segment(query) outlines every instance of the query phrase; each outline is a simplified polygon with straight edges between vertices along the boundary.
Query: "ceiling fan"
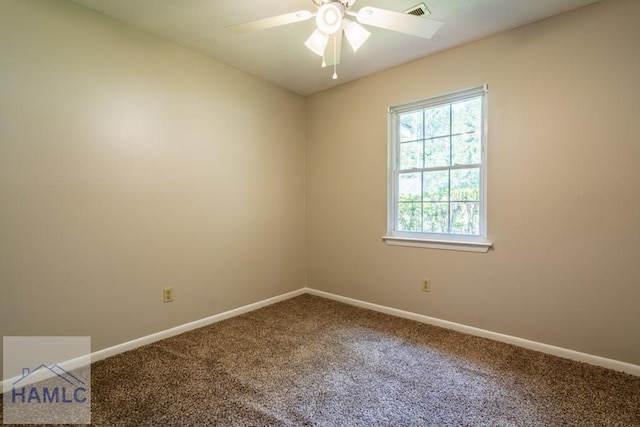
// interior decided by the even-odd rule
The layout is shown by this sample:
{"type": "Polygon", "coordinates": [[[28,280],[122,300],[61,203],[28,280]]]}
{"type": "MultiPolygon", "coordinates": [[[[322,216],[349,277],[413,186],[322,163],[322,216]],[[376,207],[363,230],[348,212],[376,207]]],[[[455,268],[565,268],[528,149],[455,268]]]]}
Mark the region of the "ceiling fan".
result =
{"type": "Polygon", "coordinates": [[[442,25],[442,22],[410,14],[383,9],[369,6],[363,7],[356,12],[350,9],[358,0],[312,0],[319,10],[315,12],[303,10],[225,27],[234,33],[245,33],[308,20],[315,16],[317,28],[305,42],[307,47],[322,58],[322,66],[334,65],[333,79],[337,79],[336,66],[340,61],[340,57],[343,34],[355,53],[372,34],[359,24],[361,24],[395,31],[427,39],[431,38],[442,25]]]}

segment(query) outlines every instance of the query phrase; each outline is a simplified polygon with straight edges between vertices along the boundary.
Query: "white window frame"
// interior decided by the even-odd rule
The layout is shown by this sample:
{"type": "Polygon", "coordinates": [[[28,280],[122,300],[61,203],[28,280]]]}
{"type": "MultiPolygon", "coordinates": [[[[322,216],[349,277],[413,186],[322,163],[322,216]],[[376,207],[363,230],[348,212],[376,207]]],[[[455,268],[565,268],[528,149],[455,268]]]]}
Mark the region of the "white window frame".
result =
{"type": "Polygon", "coordinates": [[[474,252],[486,252],[492,247],[492,243],[487,239],[486,167],[487,129],[487,98],[488,88],[486,84],[464,90],[404,104],[393,106],[388,109],[388,153],[389,157],[388,170],[389,179],[388,186],[388,226],[387,235],[383,236],[383,240],[388,244],[393,245],[474,252]],[[398,206],[397,194],[399,165],[400,133],[399,119],[400,115],[409,112],[448,104],[480,96],[482,97],[482,127],[479,202],[479,235],[467,235],[440,233],[410,232],[396,230],[398,206]]]}

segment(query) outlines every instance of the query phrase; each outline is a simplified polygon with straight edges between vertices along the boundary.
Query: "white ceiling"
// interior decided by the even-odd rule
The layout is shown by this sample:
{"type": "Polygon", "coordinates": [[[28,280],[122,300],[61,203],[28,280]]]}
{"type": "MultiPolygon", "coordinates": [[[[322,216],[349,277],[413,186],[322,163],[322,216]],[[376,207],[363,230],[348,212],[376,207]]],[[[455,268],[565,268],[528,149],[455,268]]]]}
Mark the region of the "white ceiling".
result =
{"type": "MultiPolygon", "coordinates": [[[[382,29],[368,27],[372,35],[357,53],[353,53],[347,43],[343,44],[342,59],[338,67],[338,80],[332,80],[332,70],[320,67],[321,59],[304,46],[304,42],[316,27],[314,19],[248,34],[233,34],[225,26],[300,10],[317,10],[311,0],[71,0],[77,3],[119,20],[148,31],[163,39],[171,41],[302,95],[307,95],[468,42],[502,31],[520,26],[599,1],[595,0],[423,0],[431,12],[430,18],[445,22],[432,39],[427,40],[382,29]]],[[[363,6],[371,6],[398,11],[402,11],[422,2],[419,0],[359,0],[352,9],[356,11],[363,6]]]]}

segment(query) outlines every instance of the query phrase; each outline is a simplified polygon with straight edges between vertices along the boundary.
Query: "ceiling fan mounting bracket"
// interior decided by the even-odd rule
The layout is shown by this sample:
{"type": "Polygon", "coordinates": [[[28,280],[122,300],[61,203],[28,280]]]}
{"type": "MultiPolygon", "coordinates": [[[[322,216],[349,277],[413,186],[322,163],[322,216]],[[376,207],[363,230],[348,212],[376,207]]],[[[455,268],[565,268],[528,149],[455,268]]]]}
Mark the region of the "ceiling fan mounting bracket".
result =
{"type": "Polygon", "coordinates": [[[356,0],[312,0],[314,4],[318,7],[320,7],[326,4],[333,3],[339,3],[343,5],[345,9],[347,9],[351,7],[355,2],[356,4],[356,0]]]}

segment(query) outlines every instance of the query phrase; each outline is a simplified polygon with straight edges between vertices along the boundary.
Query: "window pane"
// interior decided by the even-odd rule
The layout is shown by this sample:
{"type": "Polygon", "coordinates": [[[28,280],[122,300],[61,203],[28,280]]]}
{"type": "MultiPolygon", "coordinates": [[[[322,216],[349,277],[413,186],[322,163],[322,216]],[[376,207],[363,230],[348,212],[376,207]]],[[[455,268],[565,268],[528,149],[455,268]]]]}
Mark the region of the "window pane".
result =
{"type": "Polygon", "coordinates": [[[481,129],[481,111],[482,105],[481,98],[476,98],[452,104],[452,116],[453,120],[452,127],[452,133],[456,134],[480,131],[481,129]]]}
{"type": "Polygon", "coordinates": [[[476,87],[467,90],[392,107],[388,121],[396,127],[390,133],[390,155],[393,185],[389,188],[389,233],[399,232],[398,237],[414,236],[418,238],[447,240],[449,235],[452,240],[459,240],[461,235],[478,236],[485,231],[485,208],[483,204],[486,198],[483,192],[484,163],[485,87],[476,87]]]}
{"type": "Polygon", "coordinates": [[[423,111],[417,111],[410,113],[404,114],[400,116],[400,142],[413,141],[422,139],[423,135],[423,111]]]}
{"type": "Polygon", "coordinates": [[[422,226],[424,232],[435,233],[448,233],[448,203],[424,203],[423,211],[424,217],[422,226]]]}
{"type": "Polygon", "coordinates": [[[424,154],[425,168],[444,166],[450,166],[450,138],[448,137],[435,139],[425,141],[424,154]]]}
{"type": "Polygon", "coordinates": [[[445,136],[450,134],[450,105],[443,106],[425,110],[425,119],[424,117],[425,125],[425,138],[429,138],[445,136]]]}
{"type": "Polygon", "coordinates": [[[403,170],[415,168],[423,168],[423,159],[424,155],[423,150],[423,142],[409,142],[407,143],[402,143],[400,147],[400,169],[403,170]]]}
{"type": "Polygon", "coordinates": [[[397,226],[399,231],[414,231],[418,232],[422,231],[422,203],[404,202],[398,204],[398,222],[397,226]]]}
{"type": "Polygon", "coordinates": [[[479,202],[455,202],[451,204],[451,233],[455,234],[479,235],[479,202]]]}
{"type": "Polygon", "coordinates": [[[473,169],[467,169],[451,170],[451,201],[479,201],[480,173],[480,168],[475,168],[473,169]]]}
{"type": "Polygon", "coordinates": [[[421,183],[421,174],[413,173],[407,173],[405,174],[399,174],[398,187],[398,195],[399,201],[420,201],[421,199],[422,186],[421,183]]]}
{"type": "Polygon", "coordinates": [[[453,159],[452,164],[456,165],[481,164],[481,141],[480,134],[472,134],[465,134],[452,137],[452,155],[453,159]]]}
{"type": "Polygon", "coordinates": [[[425,201],[449,201],[449,171],[445,170],[445,171],[424,172],[423,197],[425,201]]]}

